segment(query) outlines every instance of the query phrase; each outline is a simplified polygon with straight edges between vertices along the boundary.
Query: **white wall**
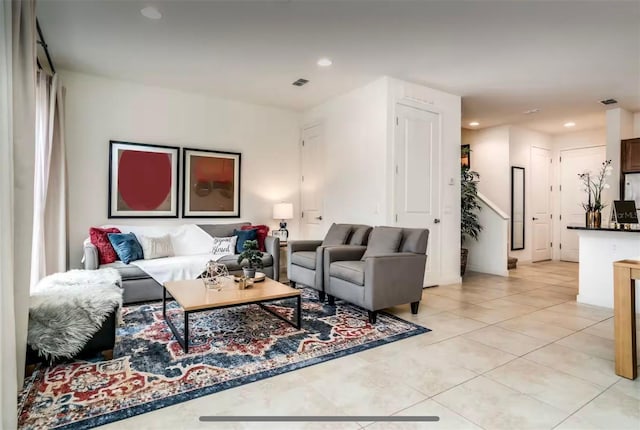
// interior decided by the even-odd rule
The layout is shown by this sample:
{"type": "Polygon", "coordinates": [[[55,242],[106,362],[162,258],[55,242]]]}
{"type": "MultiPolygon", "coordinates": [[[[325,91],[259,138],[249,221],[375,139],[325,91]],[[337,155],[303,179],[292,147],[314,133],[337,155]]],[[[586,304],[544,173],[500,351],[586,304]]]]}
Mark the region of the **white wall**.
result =
{"type": "Polygon", "coordinates": [[[633,114],[633,137],[636,138],[640,137],[640,112],[637,112],[633,114]]]}
{"type": "MultiPolygon", "coordinates": [[[[616,178],[620,176],[621,140],[634,137],[634,115],[630,112],[621,108],[606,110],[607,159],[612,160],[612,168],[613,166],[612,176],[616,178]]],[[[618,181],[612,181],[611,186],[611,196],[619,197],[620,187],[618,181]]]]}
{"type": "Polygon", "coordinates": [[[474,131],[469,130],[464,133],[465,144],[470,144],[471,152],[471,169],[479,173],[480,177],[478,190],[497,206],[503,212],[510,213],[510,202],[509,139],[509,126],[500,126],[474,131]]]}
{"type": "MultiPolygon", "coordinates": [[[[518,258],[520,262],[532,261],[533,242],[532,199],[532,187],[534,179],[532,175],[531,164],[531,152],[533,147],[547,149],[551,150],[551,138],[549,135],[524,128],[523,127],[511,126],[509,131],[509,207],[506,211],[510,216],[511,166],[525,167],[525,212],[524,216],[525,224],[525,249],[516,251],[509,251],[509,255],[518,258]]],[[[553,209],[550,201],[550,209],[553,209]]]]}
{"type": "Polygon", "coordinates": [[[393,159],[395,104],[401,101],[417,106],[422,105],[442,114],[442,144],[441,186],[440,195],[442,212],[440,228],[441,236],[441,284],[459,282],[460,234],[460,203],[459,160],[461,103],[459,97],[414,84],[385,77],[333,99],[304,113],[303,124],[322,123],[324,128],[326,186],[324,200],[324,226],[326,230],[332,222],[355,222],[373,225],[393,225],[393,159]]]}
{"type": "MultiPolygon", "coordinates": [[[[109,140],[116,140],[218,150],[242,152],[241,220],[277,226],[277,222],[271,219],[272,203],[282,201],[293,202],[298,214],[299,196],[299,114],[290,111],[207,97],[199,95],[64,71],[62,77],[66,92],[66,144],[68,153],[70,265],[77,268],[80,264],[82,242],[91,226],[108,223],[107,208],[109,140]]],[[[165,224],[189,222],[212,223],[235,222],[239,219],[183,219],[161,220],[126,220],[127,224],[165,224]]],[[[298,229],[297,219],[289,223],[292,237],[296,236],[298,229]]]]}
{"type": "Polygon", "coordinates": [[[509,215],[499,209],[483,195],[479,193],[479,201],[481,209],[478,213],[478,218],[479,222],[483,227],[480,240],[476,241],[469,239],[465,242],[464,246],[469,249],[468,264],[467,270],[504,276],[508,276],[508,268],[507,270],[509,251],[508,243],[509,227],[509,215]]]}
{"type": "Polygon", "coordinates": [[[359,223],[373,225],[387,224],[390,201],[387,194],[387,138],[388,116],[387,107],[388,83],[386,78],[381,78],[365,86],[341,95],[305,112],[302,119],[303,127],[321,122],[323,128],[324,160],[324,188],[323,235],[333,222],[342,223],[359,223]]]}

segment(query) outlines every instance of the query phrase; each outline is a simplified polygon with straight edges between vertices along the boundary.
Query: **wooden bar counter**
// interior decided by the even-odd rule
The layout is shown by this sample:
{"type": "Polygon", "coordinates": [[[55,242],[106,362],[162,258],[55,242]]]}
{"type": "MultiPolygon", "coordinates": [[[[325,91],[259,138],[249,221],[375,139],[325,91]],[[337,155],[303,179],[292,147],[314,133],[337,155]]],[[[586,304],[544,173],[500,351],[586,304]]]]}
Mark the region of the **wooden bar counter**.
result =
{"type": "Polygon", "coordinates": [[[615,371],[617,375],[634,380],[637,376],[637,369],[635,311],[635,280],[640,279],[640,260],[622,260],[614,262],[614,326],[615,348],[615,371]]]}

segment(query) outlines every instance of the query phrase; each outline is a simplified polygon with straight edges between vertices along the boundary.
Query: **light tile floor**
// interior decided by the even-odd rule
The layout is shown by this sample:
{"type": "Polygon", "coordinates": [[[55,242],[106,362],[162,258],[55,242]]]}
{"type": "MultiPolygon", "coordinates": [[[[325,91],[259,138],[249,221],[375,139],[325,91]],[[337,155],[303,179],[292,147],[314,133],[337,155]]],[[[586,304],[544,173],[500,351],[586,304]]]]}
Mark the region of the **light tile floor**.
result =
{"type": "Polygon", "coordinates": [[[429,333],[152,412],[108,425],[103,428],[170,429],[214,428],[219,429],[407,429],[640,429],[640,378],[632,382],[614,374],[613,323],[611,310],[576,303],[578,264],[559,262],[519,265],[508,278],[472,273],[464,277],[464,283],[425,289],[419,315],[412,315],[406,305],[391,309],[391,313],[434,330],[429,333]],[[199,423],[199,415],[438,415],[438,423],[299,423],[293,424],[199,423]]]}

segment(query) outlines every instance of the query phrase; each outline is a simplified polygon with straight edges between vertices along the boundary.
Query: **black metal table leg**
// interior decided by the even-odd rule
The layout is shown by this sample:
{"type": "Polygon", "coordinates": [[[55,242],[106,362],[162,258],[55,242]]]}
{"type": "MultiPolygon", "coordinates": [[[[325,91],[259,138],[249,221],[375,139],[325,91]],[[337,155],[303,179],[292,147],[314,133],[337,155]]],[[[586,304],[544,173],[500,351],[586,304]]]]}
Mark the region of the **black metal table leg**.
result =
{"type": "Polygon", "coordinates": [[[163,316],[166,321],[166,305],[167,293],[166,288],[163,287],[163,316]]]}
{"type": "Polygon", "coordinates": [[[189,341],[189,312],[185,311],[184,314],[184,344],[183,346],[185,354],[188,353],[189,341]]]}
{"type": "MultiPolygon", "coordinates": [[[[298,329],[302,328],[301,327],[301,295],[297,295],[296,314],[295,320],[290,320],[265,306],[264,302],[257,302],[258,305],[264,310],[278,318],[288,323],[298,329]]],[[[273,299],[276,300],[283,300],[281,299],[273,299]]],[[[272,299],[268,301],[273,301],[272,299]]]]}

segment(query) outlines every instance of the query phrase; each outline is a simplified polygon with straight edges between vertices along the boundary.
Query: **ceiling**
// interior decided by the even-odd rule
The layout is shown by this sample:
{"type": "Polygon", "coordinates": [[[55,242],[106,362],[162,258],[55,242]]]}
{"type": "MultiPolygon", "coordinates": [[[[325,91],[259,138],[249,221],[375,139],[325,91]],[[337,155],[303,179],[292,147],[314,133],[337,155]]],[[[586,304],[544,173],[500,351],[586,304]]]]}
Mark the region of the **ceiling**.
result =
{"type": "Polygon", "coordinates": [[[323,0],[257,1],[202,1],[42,0],[38,2],[38,18],[57,68],[82,72],[301,111],[366,83],[384,74],[463,96],[463,124],[479,120],[480,128],[503,124],[518,124],[552,134],[569,131],[561,125],[570,119],[578,124],[570,131],[605,126],[605,108],[597,101],[607,98],[617,98],[619,107],[640,112],[640,1],[415,1],[323,0]],[[154,4],[163,15],[161,20],[149,20],[141,15],[140,8],[154,4]],[[334,61],[330,68],[316,66],[317,59],[327,56],[334,61]],[[290,84],[301,76],[311,82],[302,88],[290,84]],[[537,107],[541,112],[527,116],[522,112],[537,107]]]}

